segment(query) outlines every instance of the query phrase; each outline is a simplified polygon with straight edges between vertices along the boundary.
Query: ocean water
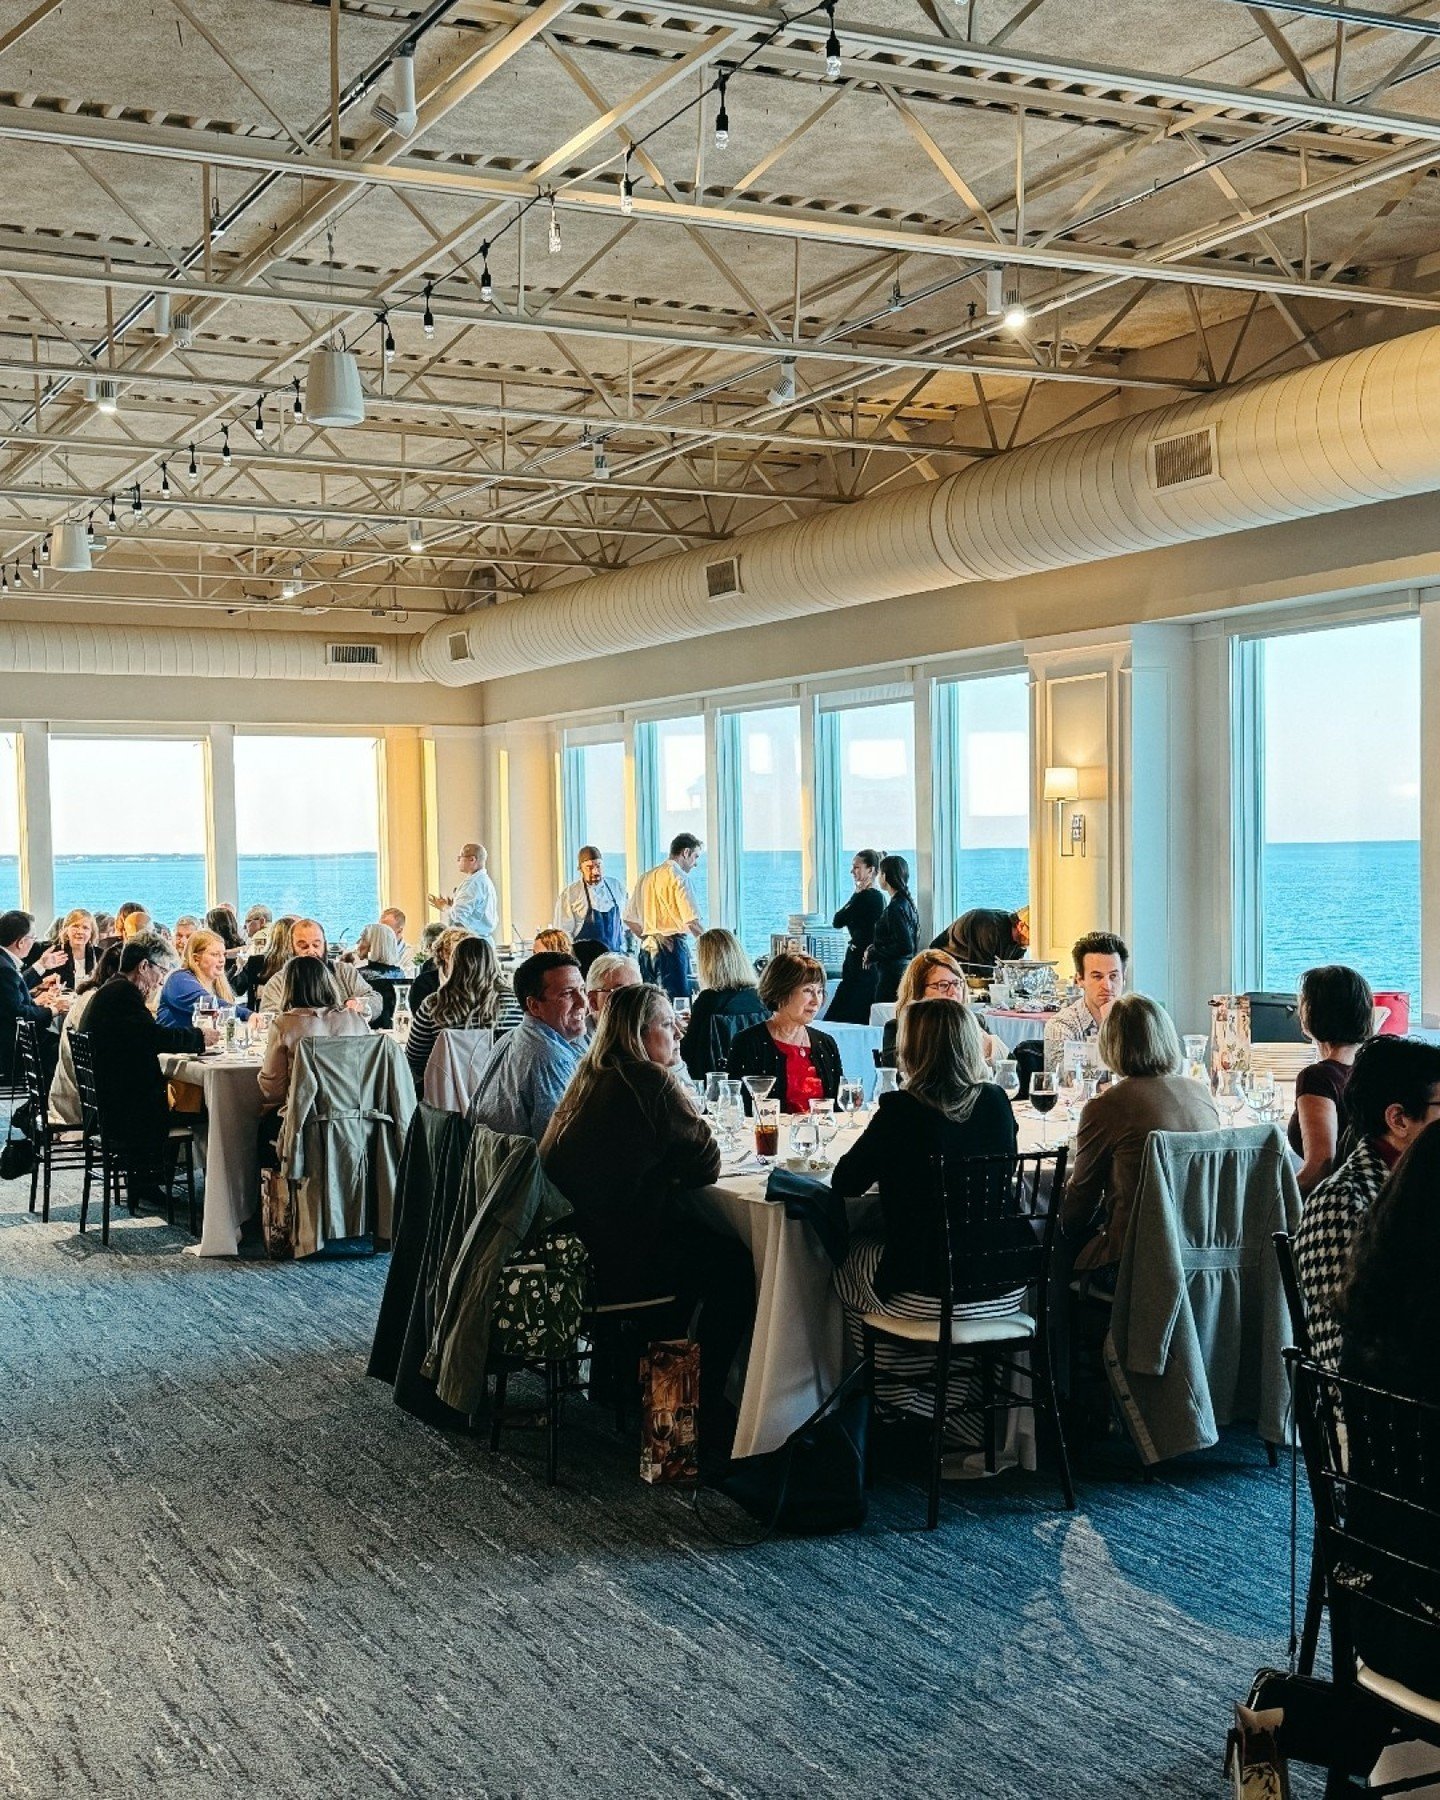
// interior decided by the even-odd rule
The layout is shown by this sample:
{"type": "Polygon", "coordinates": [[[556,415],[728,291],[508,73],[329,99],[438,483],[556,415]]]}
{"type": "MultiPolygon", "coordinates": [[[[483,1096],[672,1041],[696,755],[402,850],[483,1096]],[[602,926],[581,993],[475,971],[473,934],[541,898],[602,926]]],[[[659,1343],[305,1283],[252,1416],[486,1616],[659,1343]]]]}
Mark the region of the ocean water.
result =
{"type": "MultiPolygon", "coordinates": [[[[1361,970],[1377,989],[1394,989],[1419,997],[1419,842],[1267,844],[1263,858],[1263,987],[1293,991],[1304,968],[1323,962],[1345,962],[1361,970]]],[[[352,938],[379,914],[378,859],[373,852],[325,856],[241,856],[239,910],[260,901],[277,911],[314,913],[334,937],[352,938]]],[[[124,900],[139,900],[166,924],[185,912],[204,911],[204,861],[199,855],[108,858],[60,857],[54,862],[57,911],[80,905],[113,912],[124,900]]],[[[740,936],[753,955],[768,951],[770,934],[802,907],[802,866],[799,852],[747,852],[742,865],[740,936]]],[[[1017,907],[1027,900],[1028,862],[1025,850],[963,851],[959,884],[960,904],[1017,907]]],[[[4,856],[0,861],[0,908],[20,905],[18,859],[4,856]]],[[[703,866],[694,886],[704,894],[703,866]]]]}

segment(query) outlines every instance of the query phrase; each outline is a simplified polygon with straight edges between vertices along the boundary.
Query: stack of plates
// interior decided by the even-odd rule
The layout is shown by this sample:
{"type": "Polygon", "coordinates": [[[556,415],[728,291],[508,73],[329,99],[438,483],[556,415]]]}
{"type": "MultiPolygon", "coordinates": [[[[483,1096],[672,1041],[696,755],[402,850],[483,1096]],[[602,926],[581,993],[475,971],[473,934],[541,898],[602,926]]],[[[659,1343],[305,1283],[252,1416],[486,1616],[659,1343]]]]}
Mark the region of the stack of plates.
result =
{"type": "Polygon", "coordinates": [[[1294,1082],[1300,1070],[1316,1060],[1316,1047],[1310,1042],[1282,1042],[1254,1043],[1250,1046],[1250,1066],[1253,1071],[1273,1073],[1277,1081],[1294,1082]]]}

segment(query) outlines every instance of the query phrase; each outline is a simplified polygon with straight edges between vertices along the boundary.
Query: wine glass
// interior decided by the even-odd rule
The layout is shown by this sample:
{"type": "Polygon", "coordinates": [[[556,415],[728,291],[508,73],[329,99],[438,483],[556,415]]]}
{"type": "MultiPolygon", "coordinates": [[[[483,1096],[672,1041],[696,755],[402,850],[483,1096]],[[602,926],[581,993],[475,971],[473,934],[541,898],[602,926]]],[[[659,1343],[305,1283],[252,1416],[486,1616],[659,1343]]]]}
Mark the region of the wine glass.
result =
{"type": "Polygon", "coordinates": [[[1234,1071],[1221,1071],[1217,1074],[1215,1082],[1215,1096],[1217,1104],[1226,1122],[1233,1125],[1246,1104],[1246,1097],[1239,1078],[1234,1071]]]}
{"type": "Polygon", "coordinates": [[[1057,1079],[1054,1071],[1040,1071],[1032,1075],[1030,1087],[1030,1103],[1041,1119],[1042,1129],[1042,1148],[1049,1148],[1049,1115],[1055,1108],[1059,1097],[1057,1079]]]}
{"type": "Polygon", "coordinates": [[[863,1082],[850,1078],[842,1078],[838,1085],[835,1105],[836,1111],[852,1125],[858,1122],[858,1115],[864,1106],[864,1093],[863,1082]]]}
{"type": "Polygon", "coordinates": [[[828,1099],[811,1100],[809,1107],[810,1115],[814,1120],[817,1137],[817,1167],[829,1167],[828,1147],[833,1141],[839,1128],[839,1121],[836,1116],[835,1102],[828,1099]]]}

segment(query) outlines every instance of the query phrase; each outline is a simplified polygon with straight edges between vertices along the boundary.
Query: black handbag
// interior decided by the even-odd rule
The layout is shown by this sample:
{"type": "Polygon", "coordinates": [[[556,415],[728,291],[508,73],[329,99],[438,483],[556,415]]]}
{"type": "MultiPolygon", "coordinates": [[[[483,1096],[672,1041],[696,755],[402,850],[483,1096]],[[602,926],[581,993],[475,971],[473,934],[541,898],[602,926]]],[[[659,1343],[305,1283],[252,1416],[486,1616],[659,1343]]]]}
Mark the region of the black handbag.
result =
{"type": "Polygon", "coordinates": [[[8,1138],[0,1149],[0,1179],[13,1180],[26,1178],[33,1172],[36,1161],[36,1150],[33,1141],[27,1136],[8,1138]]]}
{"type": "Polygon", "coordinates": [[[778,1451],[735,1461],[720,1489],[765,1527],[766,1536],[779,1529],[797,1535],[823,1535],[858,1529],[864,1523],[869,1506],[864,1482],[870,1417],[870,1397],[865,1387],[865,1368],[856,1367],[778,1451]]]}

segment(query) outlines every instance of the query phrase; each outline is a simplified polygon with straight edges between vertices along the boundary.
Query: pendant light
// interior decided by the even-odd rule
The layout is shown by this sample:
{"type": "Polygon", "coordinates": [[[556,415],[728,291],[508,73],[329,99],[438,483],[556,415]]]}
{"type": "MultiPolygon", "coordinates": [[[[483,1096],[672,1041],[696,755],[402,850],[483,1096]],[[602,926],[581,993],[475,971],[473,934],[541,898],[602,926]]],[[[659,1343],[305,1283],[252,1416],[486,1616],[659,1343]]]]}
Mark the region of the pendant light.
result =
{"type": "Polygon", "coordinates": [[[365,419],[365,404],[357,359],[344,345],[344,339],[337,336],[330,344],[316,350],[310,358],[305,388],[305,419],[311,424],[326,427],[359,425],[365,419]]]}
{"type": "Polygon", "coordinates": [[[90,572],[92,565],[90,548],[84,523],[74,520],[66,520],[60,524],[54,538],[49,565],[58,572],[67,573],[90,572]]]}

